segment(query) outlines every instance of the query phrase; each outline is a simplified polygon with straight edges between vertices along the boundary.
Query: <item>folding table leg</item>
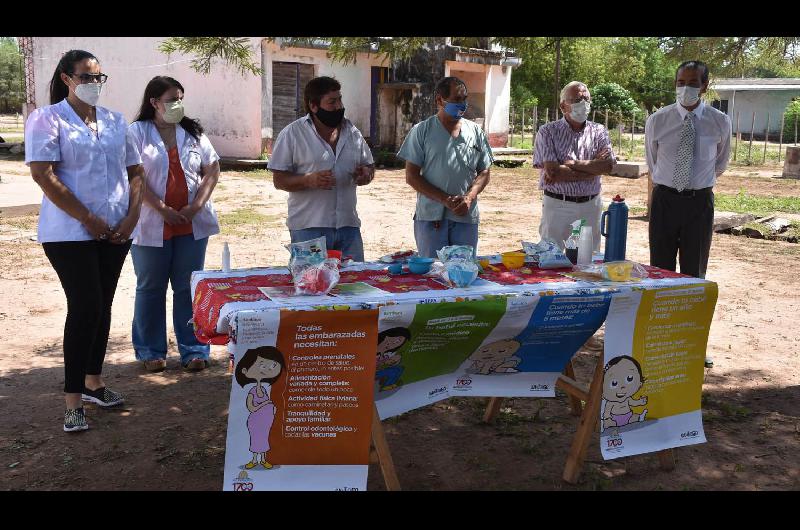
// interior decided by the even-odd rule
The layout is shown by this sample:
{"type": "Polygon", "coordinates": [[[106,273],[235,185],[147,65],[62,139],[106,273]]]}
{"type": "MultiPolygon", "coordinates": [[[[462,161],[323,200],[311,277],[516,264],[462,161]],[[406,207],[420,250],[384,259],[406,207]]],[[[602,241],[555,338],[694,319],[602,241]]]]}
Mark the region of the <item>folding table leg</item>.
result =
{"type": "Polygon", "coordinates": [[[562,477],[567,483],[576,484],[582,470],[589,443],[596,428],[599,417],[602,392],[603,370],[603,359],[601,354],[598,358],[597,363],[590,386],[588,399],[581,415],[579,426],[573,439],[562,477]]]}
{"type": "MultiPolygon", "coordinates": [[[[571,414],[575,416],[580,416],[583,410],[583,406],[580,399],[572,395],[568,395],[571,410],[571,414]]],[[[568,377],[574,380],[575,376],[572,360],[570,360],[566,365],[564,370],[564,374],[568,377]]]]}
{"type": "Polygon", "coordinates": [[[501,408],[504,398],[500,397],[493,397],[490,398],[486,409],[484,414],[483,421],[486,423],[492,423],[501,408]]]}
{"type": "Polygon", "coordinates": [[[375,449],[384,479],[385,485],[388,491],[400,491],[401,487],[397,476],[388,444],[386,440],[384,431],[376,407],[374,407],[373,411],[372,430],[372,443],[375,449]]]}

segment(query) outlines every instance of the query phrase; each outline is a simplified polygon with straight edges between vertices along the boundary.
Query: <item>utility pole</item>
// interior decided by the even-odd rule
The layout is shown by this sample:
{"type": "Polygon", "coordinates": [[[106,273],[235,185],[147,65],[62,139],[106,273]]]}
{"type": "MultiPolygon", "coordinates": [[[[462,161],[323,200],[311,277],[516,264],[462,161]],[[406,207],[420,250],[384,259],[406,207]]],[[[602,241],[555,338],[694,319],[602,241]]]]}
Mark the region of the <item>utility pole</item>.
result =
{"type": "Polygon", "coordinates": [[[556,37],[555,40],[556,53],[555,70],[554,102],[554,119],[556,119],[560,101],[560,71],[561,49],[561,41],[564,37],[556,37]]]}

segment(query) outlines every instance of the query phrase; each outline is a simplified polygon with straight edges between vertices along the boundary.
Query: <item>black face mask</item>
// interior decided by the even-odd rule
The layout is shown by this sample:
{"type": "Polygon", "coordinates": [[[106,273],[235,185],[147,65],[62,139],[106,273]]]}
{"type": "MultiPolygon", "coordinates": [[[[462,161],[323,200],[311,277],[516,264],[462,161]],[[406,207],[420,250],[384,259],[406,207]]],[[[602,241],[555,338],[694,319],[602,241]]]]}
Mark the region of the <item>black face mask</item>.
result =
{"type": "Polygon", "coordinates": [[[329,111],[320,107],[315,114],[316,116],[325,126],[333,128],[337,127],[342,122],[344,115],[345,110],[344,108],[334,111],[329,111]]]}

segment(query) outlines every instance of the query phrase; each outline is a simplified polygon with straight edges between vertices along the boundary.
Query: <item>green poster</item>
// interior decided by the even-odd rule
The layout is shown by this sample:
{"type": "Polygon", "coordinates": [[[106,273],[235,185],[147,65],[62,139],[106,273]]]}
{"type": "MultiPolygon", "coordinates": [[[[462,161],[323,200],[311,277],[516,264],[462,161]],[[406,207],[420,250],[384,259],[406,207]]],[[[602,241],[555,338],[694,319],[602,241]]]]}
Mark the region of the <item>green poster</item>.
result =
{"type": "Polygon", "coordinates": [[[415,316],[409,328],[411,339],[397,352],[402,356],[404,368],[403,380],[406,384],[455,371],[479,346],[494,328],[505,313],[507,303],[505,298],[498,299],[452,303],[420,304],[416,306],[415,316]]]}

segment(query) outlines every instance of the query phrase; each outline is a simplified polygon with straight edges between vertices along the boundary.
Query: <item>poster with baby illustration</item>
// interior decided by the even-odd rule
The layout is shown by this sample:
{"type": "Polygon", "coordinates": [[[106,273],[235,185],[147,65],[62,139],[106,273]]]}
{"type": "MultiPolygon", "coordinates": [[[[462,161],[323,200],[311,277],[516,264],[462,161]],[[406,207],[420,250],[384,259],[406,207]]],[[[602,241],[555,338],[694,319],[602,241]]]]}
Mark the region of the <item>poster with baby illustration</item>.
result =
{"type": "Polygon", "coordinates": [[[600,440],[602,457],[610,459],[706,442],[702,422],[701,399],[708,331],[717,299],[717,285],[708,281],[693,285],[653,290],[635,290],[615,295],[610,306],[606,323],[602,400],[600,410],[600,440]]]}
{"type": "Polygon", "coordinates": [[[225,463],[224,489],[236,491],[265,490],[365,490],[366,486],[373,410],[372,387],[375,370],[374,344],[377,340],[377,310],[349,311],[346,319],[339,318],[338,312],[306,311],[253,310],[239,312],[232,323],[232,340],[229,346],[234,358],[225,463]]]}
{"type": "Polygon", "coordinates": [[[569,360],[604,321],[611,297],[610,293],[595,294],[553,295],[515,297],[489,296],[477,301],[388,306],[380,309],[375,394],[377,408],[382,419],[453,396],[554,397],[555,382],[569,360]]]}

